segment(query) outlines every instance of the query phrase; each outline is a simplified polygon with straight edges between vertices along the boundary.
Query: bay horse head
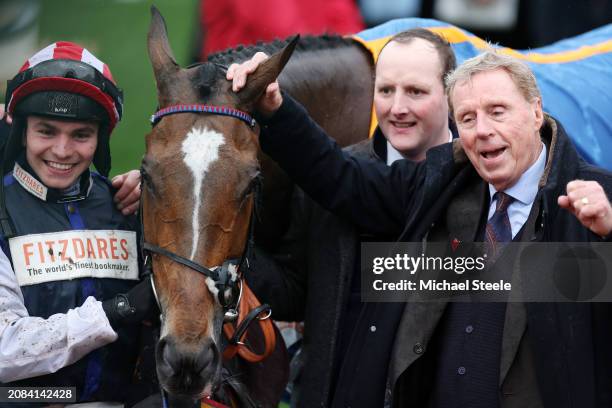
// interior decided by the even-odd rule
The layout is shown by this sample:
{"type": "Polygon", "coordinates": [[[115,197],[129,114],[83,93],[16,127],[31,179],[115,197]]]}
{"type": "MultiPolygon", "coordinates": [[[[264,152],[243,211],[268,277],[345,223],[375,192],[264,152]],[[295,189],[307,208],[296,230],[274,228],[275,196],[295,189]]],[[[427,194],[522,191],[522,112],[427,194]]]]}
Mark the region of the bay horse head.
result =
{"type": "Polygon", "coordinates": [[[258,127],[249,114],[269,83],[277,77],[291,55],[296,41],[272,56],[250,76],[248,85],[238,93],[231,92],[231,83],[225,79],[226,67],[207,62],[184,70],[175,61],[169,44],[164,19],[153,6],[148,39],[148,49],[157,85],[159,110],[154,116],[154,128],[146,137],[146,152],[142,164],[143,189],[142,208],[144,247],[150,258],[156,292],[162,315],[160,338],[156,351],[157,372],[161,385],[170,393],[194,398],[211,392],[219,378],[222,347],[221,331],[225,316],[230,316],[238,301],[240,289],[239,276],[249,248],[248,239],[255,201],[254,194],[259,178],[258,149],[258,127]]]}

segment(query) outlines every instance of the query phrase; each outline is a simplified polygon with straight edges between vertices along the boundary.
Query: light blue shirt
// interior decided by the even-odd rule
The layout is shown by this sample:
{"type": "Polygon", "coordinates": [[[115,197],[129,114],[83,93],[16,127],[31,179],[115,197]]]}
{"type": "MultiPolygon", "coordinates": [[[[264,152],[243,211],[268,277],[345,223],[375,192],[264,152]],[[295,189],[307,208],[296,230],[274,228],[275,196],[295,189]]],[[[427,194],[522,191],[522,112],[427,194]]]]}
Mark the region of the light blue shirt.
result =
{"type": "MultiPolygon", "coordinates": [[[[546,146],[542,143],[543,147],[539,156],[535,163],[530,166],[514,185],[503,191],[515,199],[508,207],[508,214],[511,226],[512,236],[514,238],[528,218],[529,214],[538,191],[538,184],[544,172],[546,163],[547,151],[546,146]]],[[[493,216],[496,208],[497,199],[493,200],[493,195],[497,192],[493,186],[489,183],[489,189],[491,200],[488,216],[488,221],[493,216]]]]}

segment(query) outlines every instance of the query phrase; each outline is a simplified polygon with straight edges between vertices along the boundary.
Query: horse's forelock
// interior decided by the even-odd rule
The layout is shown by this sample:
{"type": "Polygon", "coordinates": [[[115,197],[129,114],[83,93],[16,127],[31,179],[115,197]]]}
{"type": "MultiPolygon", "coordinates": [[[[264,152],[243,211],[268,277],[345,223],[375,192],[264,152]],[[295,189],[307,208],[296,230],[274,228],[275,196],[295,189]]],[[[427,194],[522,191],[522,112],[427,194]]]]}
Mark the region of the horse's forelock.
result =
{"type": "Polygon", "coordinates": [[[223,69],[217,65],[212,63],[204,63],[196,67],[196,75],[193,77],[192,82],[194,89],[197,89],[201,97],[205,98],[218,92],[218,84],[220,80],[225,79],[225,74],[223,69]]]}

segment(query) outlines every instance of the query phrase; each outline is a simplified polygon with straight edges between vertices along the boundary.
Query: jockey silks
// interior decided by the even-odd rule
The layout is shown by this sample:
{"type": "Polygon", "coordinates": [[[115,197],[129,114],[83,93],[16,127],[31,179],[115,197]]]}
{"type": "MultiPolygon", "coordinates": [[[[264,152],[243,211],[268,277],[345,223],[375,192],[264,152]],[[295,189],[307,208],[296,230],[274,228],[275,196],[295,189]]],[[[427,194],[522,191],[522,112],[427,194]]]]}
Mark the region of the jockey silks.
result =
{"type": "MultiPolygon", "coordinates": [[[[105,178],[88,171],[80,179],[77,194],[71,191],[73,200],[64,198],[61,192],[44,186],[21,159],[17,170],[4,177],[7,208],[17,233],[16,237],[0,242],[3,250],[12,261],[29,315],[44,318],[82,305],[89,296],[101,301],[126,292],[139,280],[138,255],[135,219],[123,216],[114,206],[110,184],[105,178]]],[[[54,373],[13,382],[10,386],[77,386],[77,401],[122,401],[128,393],[137,353],[138,326],[131,326],[117,330],[118,340],[92,352],[73,364],[65,367],[54,373]]]]}

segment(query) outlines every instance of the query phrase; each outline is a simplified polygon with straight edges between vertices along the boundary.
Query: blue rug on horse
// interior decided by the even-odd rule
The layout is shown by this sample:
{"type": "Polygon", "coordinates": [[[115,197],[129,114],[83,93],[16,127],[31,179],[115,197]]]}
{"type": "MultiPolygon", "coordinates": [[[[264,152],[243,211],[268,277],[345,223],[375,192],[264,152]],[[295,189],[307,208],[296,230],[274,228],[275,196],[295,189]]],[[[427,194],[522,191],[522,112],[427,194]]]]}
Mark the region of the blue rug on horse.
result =
{"type": "MultiPolygon", "coordinates": [[[[612,151],[612,23],[578,36],[560,41],[548,46],[529,50],[514,50],[499,46],[504,53],[510,53],[527,62],[535,74],[542,94],[544,110],[556,118],[561,122],[583,156],[592,163],[612,171],[612,154],[606,154],[612,151]]],[[[451,44],[456,54],[458,63],[477,55],[489,46],[486,42],[470,33],[449,24],[434,20],[412,18],[395,20],[362,32],[356,35],[356,39],[365,44],[375,57],[391,35],[411,28],[420,27],[427,28],[443,35],[451,44]]]]}

